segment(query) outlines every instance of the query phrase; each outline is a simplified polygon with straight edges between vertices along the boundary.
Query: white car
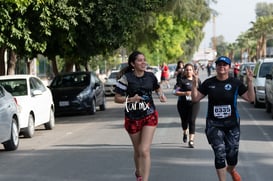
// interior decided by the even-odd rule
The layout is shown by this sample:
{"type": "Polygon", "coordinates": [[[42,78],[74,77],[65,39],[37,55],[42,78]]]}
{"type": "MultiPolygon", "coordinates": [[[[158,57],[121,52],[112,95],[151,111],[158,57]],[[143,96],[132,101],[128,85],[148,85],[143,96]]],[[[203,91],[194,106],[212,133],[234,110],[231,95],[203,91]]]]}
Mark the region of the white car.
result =
{"type": "Polygon", "coordinates": [[[269,74],[270,71],[273,66],[273,58],[263,58],[259,60],[258,60],[254,68],[253,74],[253,80],[252,80],[254,88],[255,96],[254,106],[256,107],[260,107],[265,105],[265,78],[267,74],[269,74]]]}
{"type": "Polygon", "coordinates": [[[116,86],[117,80],[117,76],[119,72],[120,71],[112,71],[108,77],[104,79],[106,80],[104,84],[105,94],[106,95],[111,96],[109,95],[113,95],[115,94],[114,90],[116,86]]]}
{"type": "Polygon", "coordinates": [[[6,151],[10,151],[15,150],[18,148],[19,142],[19,131],[18,112],[17,105],[15,100],[12,95],[8,92],[1,86],[0,87],[0,118],[1,116],[0,123],[0,142],[4,147],[6,151]]]}
{"type": "Polygon", "coordinates": [[[174,75],[176,68],[177,64],[168,64],[169,72],[169,78],[173,78],[176,76],[174,75]]]}
{"type": "Polygon", "coordinates": [[[147,69],[147,71],[149,71],[153,72],[156,77],[159,83],[161,80],[161,71],[159,67],[157,66],[148,66],[147,69]]]}
{"type": "Polygon", "coordinates": [[[8,75],[6,76],[0,76],[0,85],[1,85],[16,98],[19,109],[19,125],[20,133],[25,137],[29,138],[33,137],[35,131],[35,127],[44,124],[46,130],[51,130],[55,126],[54,107],[53,99],[51,92],[42,82],[38,77],[31,75],[8,75]]]}

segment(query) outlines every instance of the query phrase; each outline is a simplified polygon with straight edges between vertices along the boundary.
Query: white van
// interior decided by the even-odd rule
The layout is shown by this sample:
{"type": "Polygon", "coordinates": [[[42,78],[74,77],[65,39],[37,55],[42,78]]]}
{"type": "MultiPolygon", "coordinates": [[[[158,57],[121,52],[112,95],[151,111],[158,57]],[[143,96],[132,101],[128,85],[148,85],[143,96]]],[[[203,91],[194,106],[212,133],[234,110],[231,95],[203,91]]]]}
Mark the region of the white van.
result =
{"type": "Polygon", "coordinates": [[[257,62],[254,69],[253,86],[254,86],[255,96],[254,106],[257,107],[264,106],[265,104],[265,80],[266,74],[268,74],[273,66],[273,58],[264,58],[257,61],[257,62]]]}

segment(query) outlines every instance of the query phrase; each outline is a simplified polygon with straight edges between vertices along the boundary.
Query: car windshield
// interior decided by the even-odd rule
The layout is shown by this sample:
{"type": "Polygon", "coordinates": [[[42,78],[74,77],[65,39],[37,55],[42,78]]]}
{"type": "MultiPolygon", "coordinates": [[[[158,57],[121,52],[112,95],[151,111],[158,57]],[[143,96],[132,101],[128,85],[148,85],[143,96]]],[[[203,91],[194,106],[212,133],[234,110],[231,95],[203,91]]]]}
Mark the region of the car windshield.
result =
{"type": "Polygon", "coordinates": [[[263,63],[261,66],[259,74],[259,77],[265,77],[267,73],[268,74],[269,73],[273,65],[273,63],[263,63]]]}
{"type": "Polygon", "coordinates": [[[50,87],[58,88],[67,87],[87,86],[90,84],[90,76],[87,74],[67,74],[69,75],[64,75],[56,76],[52,82],[50,87]]]}
{"type": "Polygon", "coordinates": [[[176,67],[176,65],[170,65],[168,66],[170,71],[175,71],[176,67]]]}
{"type": "Polygon", "coordinates": [[[22,96],[27,95],[27,84],[26,79],[7,79],[5,80],[0,80],[0,84],[9,92],[14,96],[22,96]]]}
{"type": "Polygon", "coordinates": [[[112,72],[109,77],[109,79],[116,79],[117,77],[118,72],[112,72]]]}

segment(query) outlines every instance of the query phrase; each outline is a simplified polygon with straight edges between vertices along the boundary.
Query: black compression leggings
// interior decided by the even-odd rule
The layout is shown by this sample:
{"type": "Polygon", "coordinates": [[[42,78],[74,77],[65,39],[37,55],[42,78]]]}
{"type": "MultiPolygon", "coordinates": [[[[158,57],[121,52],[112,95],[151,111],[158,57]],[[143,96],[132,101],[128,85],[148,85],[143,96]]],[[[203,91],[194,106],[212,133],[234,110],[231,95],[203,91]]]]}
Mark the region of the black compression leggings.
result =
{"type": "Polygon", "coordinates": [[[177,109],[179,113],[181,121],[181,126],[183,130],[187,130],[185,129],[189,128],[189,134],[195,134],[195,124],[197,115],[199,111],[200,105],[200,103],[194,103],[194,104],[190,102],[186,101],[187,102],[179,100],[178,99],[177,105],[177,109]]]}

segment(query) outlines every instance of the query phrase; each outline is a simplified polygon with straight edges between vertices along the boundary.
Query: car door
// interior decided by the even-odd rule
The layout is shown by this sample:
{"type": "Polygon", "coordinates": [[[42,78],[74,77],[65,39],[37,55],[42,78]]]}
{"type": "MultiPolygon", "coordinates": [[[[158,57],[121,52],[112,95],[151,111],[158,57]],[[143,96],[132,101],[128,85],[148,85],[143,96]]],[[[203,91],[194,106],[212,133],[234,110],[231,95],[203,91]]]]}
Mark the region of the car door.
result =
{"type": "Polygon", "coordinates": [[[96,105],[98,105],[102,104],[104,95],[104,90],[103,85],[101,81],[99,79],[95,74],[91,73],[91,84],[94,89],[95,94],[96,98],[96,105]]]}
{"type": "Polygon", "coordinates": [[[43,83],[38,79],[34,77],[31,77],[29,81],[30,81],[30,89],[32,96],[32,100],[35,108],[35,126],[40,125],[46,122],[48,122],[50,113],[51,99],[47,90],[43,83]]]}
{"type": "Polygon", "coordinates": [[[9,116],[8,112],[9,108],[8,108],[10,105],[8,100],[6,100],[5,94],[3,89],[0,85],[0,115],[1,119],[0,120],[0,144],[2,141],[6,141],[6,140],[8,136],[9,128],[8,124],[11,119],[9,116]]]}

